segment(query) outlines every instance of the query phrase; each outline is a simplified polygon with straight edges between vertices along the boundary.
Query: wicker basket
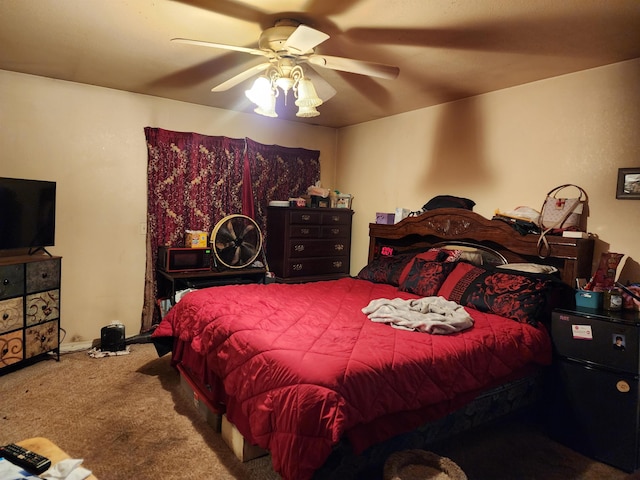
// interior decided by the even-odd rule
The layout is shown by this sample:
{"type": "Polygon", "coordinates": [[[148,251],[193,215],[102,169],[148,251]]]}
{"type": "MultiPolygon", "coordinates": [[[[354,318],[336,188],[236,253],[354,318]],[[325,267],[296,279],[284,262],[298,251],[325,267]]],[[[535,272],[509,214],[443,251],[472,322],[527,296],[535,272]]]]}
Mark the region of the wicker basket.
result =
{"type": "Polygon", "coordinates": [[[449,458],[442,457],[434,453],[423,450],[416,449],[414,450],[407,450],[394,453],[386,460],[384,467],[384,480],[467,480],[467,476],[461,468],[449,458]]]}

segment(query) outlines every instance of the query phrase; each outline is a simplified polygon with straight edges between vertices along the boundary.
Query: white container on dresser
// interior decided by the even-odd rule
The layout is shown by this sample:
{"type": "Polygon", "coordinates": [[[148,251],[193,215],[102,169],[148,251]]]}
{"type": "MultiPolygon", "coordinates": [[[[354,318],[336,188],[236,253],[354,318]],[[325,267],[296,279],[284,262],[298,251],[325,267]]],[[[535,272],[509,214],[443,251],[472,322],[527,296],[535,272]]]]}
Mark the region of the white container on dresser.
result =
{"type": "Polygon", "coordinates": [[[277,282],[290,283],[335,279],[349,276],[350,268],[351,230],[353,210],[344,208],[268,207],[267,224],[266,254],[270,269],[275,274],[277,282]]]}
{"type": "Polygon", "coordinates": [[[50,353],[54,353],[59,361],[61,257],[42,255],[24,255],[12,257],[0,257],[0,375],[44,357],[50,353]]]}

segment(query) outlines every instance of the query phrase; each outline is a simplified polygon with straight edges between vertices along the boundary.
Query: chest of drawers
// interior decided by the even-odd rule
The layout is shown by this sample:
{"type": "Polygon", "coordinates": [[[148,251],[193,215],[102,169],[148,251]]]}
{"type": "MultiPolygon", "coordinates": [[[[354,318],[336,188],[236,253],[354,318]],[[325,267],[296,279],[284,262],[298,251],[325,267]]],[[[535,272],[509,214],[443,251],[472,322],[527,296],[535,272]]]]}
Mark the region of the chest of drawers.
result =
{"type": "Polygon", "coordinates": [[[266,247],[267,259],[270,269],[276,276],[277,281],[289,283],[335,279],[348,276],[350,271],[350,259],[352,210],[341,208],[306,208],[268,207],[266,247]]]}
{"type": "Polygon", "coordinates": [[[61,257],[42,256],[0,257],[0,374],[10,370],[49,352],[57,352],[59,357],[61,257]]]}

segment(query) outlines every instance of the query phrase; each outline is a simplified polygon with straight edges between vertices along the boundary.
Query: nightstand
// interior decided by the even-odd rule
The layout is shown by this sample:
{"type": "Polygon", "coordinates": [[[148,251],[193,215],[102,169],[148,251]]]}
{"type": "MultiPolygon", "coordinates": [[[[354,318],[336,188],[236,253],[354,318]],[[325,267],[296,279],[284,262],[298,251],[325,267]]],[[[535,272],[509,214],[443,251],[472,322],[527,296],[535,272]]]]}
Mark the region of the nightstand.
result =
{"type": "Polygon", "coordinates": [[[552,379],[550,430],[552,436],[562,443],[588,456],[629,472],[633,471],[640,467],[640,405],[639,401],[640,385],[640,316],[639,312],[623,311],[618,312],[581,308],[573,310],[555,310],[552,315],[552,336],[555,356],[552,379]]]}

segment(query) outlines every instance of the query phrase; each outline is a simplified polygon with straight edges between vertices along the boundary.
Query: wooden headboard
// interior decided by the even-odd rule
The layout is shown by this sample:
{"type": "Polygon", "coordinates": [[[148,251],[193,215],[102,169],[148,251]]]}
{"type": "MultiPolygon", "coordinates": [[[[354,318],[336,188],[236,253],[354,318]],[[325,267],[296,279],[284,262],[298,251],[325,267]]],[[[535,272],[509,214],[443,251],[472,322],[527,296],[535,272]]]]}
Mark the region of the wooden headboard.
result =
{"type": "Polygon", "coordinates": [[[498,252],[510,263],[524,262],[551,265],[557,268],[563,281],[575,288],[575,278],[590,278],[591,274],[594,243],[594,239],[580,239],[557,236],[547,236],[549,247],[549,254],[544,258],[539,257],[537,246],[539,235],[522,235],[505,222],[498,220],[490,220],[472,211],[454,208],[443,208],[429,211],[418,216],[408,217],[394,225],[370,224],[369,229],[370,242],[368,261],[372,260],[381,253],[383,247],[391,247],[397,252],[421,249],[445,242],[465,242],[482,245],[498,252]]]}

